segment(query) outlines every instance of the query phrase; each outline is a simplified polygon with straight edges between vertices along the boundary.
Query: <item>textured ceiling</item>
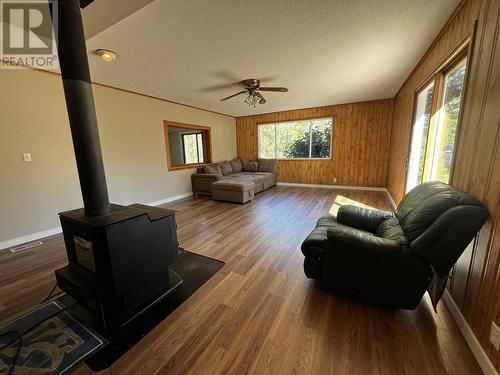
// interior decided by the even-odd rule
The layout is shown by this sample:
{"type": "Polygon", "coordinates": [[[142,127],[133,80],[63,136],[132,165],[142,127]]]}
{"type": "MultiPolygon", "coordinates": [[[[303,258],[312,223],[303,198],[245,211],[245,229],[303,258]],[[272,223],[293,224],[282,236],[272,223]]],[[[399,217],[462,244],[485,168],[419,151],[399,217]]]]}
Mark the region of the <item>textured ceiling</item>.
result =
{"type": "Polygon", "coordinates": [[[91,54],[91,68],[94,81],[236,116],[391,97],[395,94],[457,5],[459,0],[347,0],[343,1],[311,0],[296,1],[286,0],[228,0],[224,1],[178,0],[156,0],[89,39],[87,43],[89,51],[104,47],[120,54],[115,64],[106,64],[91,54]],[[212,88],[247,78],[261,78],[263,85],[282,85],[290,88],[288,93],[265,93],[268,103],[253,108],[243,103],[244,95],[222,102],[218,100],[240,90],[238,86],[222,89],[212,88]]]}

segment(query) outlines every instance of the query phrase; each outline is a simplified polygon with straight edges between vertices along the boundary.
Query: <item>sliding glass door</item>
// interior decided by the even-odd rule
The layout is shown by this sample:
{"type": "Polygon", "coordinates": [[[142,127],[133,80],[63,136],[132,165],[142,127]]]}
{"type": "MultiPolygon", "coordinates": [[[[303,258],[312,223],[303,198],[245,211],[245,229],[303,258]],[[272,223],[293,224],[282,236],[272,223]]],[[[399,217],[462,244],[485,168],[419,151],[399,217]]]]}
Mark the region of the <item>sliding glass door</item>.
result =
{"type": "Polygon", "coordinates": [[[413,128],[412,140],[408,167],[407,180],[407,191],[423,182],[424,168],[427,151],[427,145],[432,112],[432,106],[434,90],[434,80],[428,86],[421,90],[417,97],[415,113],[415,120],[413,128]]]}
{"type": "Polygon", "coordinates": [[[457,126],[464,88],[467,59],[464,57],[454,64],[434,76],[433,80],[418,93],[416,98],[414,122],[408,164],[406,187],[407,192],[418,184],[429,181],[441,181],[449,184],[456,141],[457,126]]]}
{"type": "Polygon", "coordinates": [[[439,115],[435,131],[434,138],[435,143],[430,168],[430,179],[448,183],[449,181],[452,162],[455,147],[457,126],[463,93],[465,79],[466,65],[466,59],[463,59],[455,66],[445,74],[443,96],[439,112],[439,115]]]}

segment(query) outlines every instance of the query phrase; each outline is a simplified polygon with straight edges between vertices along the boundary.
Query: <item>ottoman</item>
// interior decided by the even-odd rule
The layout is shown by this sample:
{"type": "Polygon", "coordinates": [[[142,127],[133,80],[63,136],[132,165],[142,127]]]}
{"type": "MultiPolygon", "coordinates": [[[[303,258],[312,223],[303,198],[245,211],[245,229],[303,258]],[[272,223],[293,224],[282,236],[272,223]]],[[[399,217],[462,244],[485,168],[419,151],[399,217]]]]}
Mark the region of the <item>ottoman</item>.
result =
{"type": "Polygon", "coordinates": [[[255,184],[250,181],[240,181],[223,180],[215,182],[211,184],[212,192],[212,199],[216,200],[223,201],[238,203],[245,203],[254,199],[255,184]]]}

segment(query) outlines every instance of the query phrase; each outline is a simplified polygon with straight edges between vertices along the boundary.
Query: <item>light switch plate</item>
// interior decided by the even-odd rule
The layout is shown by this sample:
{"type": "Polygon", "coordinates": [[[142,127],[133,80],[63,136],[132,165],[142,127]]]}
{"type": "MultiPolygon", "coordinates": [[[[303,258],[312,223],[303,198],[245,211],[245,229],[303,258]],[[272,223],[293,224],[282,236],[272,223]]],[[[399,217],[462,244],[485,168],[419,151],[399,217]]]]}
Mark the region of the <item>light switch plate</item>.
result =
{"type": "Polygon", "coordinates": [[[31,162],[32,160],[31,153],[24,152],[23,155],[23,160],[26,162],[31,162]]]}
{"type": "Polygon", "coordinates": [[[497,351],[500,349],[500,328],[494,323],[496,322],[492,322],[491,327],[490,335],[489,339],[490,341],[497,351]]]}

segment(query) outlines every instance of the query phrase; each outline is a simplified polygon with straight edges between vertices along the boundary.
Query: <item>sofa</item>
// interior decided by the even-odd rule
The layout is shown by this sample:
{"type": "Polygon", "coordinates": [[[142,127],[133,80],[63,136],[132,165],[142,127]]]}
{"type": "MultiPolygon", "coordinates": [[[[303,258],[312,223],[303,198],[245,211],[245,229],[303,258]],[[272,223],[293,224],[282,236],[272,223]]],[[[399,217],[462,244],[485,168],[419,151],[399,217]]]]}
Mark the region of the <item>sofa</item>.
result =
{"type": "Polygon", "coordinates": [[[439,182],[429,182],[417,186],[404,197],[397,208],[395,214],[352,206],[342,206],[336,216],[326,215],[318,220],[316,227],[303,243],[301,248],[304,255],[304,270],[307,277],[319,280],[325,286],[346,294],[377,304],[396,308],[415,309],[427,290],[435,308],[444,291],[450,270],[488,218],[488,211],[476,198],[452,186],[439,182]]]}
{"type": "MultiPolygon", "coordinates": [[[[277,181],[277,168],[278,164],[276,159],[260,159],[256,162],[238,158],[235,159],[198,167],[196,173],[191,176],[193,193],[196,195],[213,195],[213,184],[220,182],[228,182],[218,184],[217,194],[221,194],[226,189],[225,191],[235,191],[234,189],[228,190],[232,187],[235,188],[240,187],[244,190],[251,186],[253,187],[251,199],[253,199],[253,194],[257,193],[276,185],[277,181]]],[[[240,204],[245,202],[238,201],[240,204]]],[[[231,193],[226,194],[229,197],[231,193]]]]}

